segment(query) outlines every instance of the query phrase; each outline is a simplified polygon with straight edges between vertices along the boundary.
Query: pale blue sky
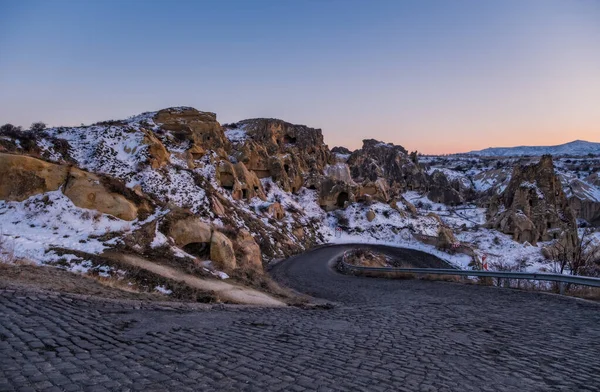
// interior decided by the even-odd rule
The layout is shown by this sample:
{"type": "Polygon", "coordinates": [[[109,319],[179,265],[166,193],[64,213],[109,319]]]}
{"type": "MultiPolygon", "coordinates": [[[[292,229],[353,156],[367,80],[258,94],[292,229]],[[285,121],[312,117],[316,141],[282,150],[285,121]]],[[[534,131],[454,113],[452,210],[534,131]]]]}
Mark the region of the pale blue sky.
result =
{"type": "Polygon", "coordinates": [[[221,123],[256,117],[274,117],[323,129],[327,144],[359,147],[363,138],[377,138],[429,153],[455,152],[501,145],[555,144],[577,139],[600,141],[600,2],[591,0],[413,1],[134,1],[16,1],[0,0],[0,122],[27,125],[39,119],[53,125],[71,125],[127,116],[171,106],[185,105],[216,112],[221,123]]]}

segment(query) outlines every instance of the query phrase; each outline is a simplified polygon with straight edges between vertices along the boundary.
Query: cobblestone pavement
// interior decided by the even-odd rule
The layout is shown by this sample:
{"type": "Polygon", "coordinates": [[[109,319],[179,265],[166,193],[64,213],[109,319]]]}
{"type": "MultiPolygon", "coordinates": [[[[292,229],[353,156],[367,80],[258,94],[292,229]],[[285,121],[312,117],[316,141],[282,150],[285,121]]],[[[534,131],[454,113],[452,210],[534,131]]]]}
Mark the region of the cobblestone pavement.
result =
{"type": "MultiPolygon", "coordinates": [[[[319,249],[276,266],[272,272],[277,279],[295,288],[336,303],[331,309],[265,308],[223,306],[194,308],[76,298],[65,295],[39,295],[6,291],[0,292],[0,391],[205,391],[301,391],[305,390],[422,391],[600,391],[600,304],[552,295],[450,283],[351,277],[338,274],[327,267],[326,262],[345,248],[336,247],[319,249]]],[[[405,257],[427,257],[406,250],[405,257]]]]}

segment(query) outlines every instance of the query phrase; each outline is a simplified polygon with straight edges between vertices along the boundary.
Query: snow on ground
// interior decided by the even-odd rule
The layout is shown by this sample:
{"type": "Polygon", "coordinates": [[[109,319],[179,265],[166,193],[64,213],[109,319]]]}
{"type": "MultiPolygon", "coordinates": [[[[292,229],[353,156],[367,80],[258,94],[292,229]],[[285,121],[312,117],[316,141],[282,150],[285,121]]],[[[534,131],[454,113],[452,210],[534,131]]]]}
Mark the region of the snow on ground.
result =
{"type": "Polygon", "coordinates": [[[511,177],[511,173],[507,170],[501,169],[493,169],[495,170],[484,171],[474,175],[473,177],[473,184],[475,188],[478,192],[483,192],[487,191],[492,188],[497,187],[497,194],[502,193],[505,189],[509,182],[511,177]]]}
{"type": "Polygon", "coordinates": [[[545,260],[541,253],[541,248],[548,245],[548,243],[540,243],[536,246],[526,243],[524,244],[514,241],[511,236],[499,232],[495,230],[481,228],[475,231],[460,231],[455,233],[457,239],[463,243],[469,243],[480,257],[485,255],[490,270],[495,270],[512,269],[524,272],[537,272],[547,270],[552,267],[545,260]]]}
{"type": "Polygon", "coordinates": [[[22,202],[12,202],[0,201],[0,219],[3,223],[0,228],[4,242],[13,248],[15,258],[25,259],[40,263],[48,263],[64,259],[69,262],[77,259],[72,255],[59,256],[53,251],[48,252],[49,248],[56,247],[66,248],[91,253],[100,253],[107,247],[96,237],[115,232],[125,232],[131,230],[137,221],[130,222],[121,220],[95,211],[77,207],[65,196],[59,190],[33,196],[22,202]]]}
{"type": "Polygon", "coordinates": [[[384,203],[377,202],[370,205],[366,205],[362,203],[352,203],[342,212],[334,212],[329,215],[330,220],[337,220],[338,225],[347,226],[350,232],[366,233],[366,235],[376,239],[387,240],[385,239],[395,238],[399,231],[406,229],[412,230],[416,233],[431,236],[437,236],[438,228],[439,224],[435,218],[431,217],[423,216],[416,219],[405,213],[401,213],[384,203]],[[372,210],[375,214],[375,218],[370,223],[367,217],[367,211],[372,210]],[[340,222],[340,214],[346,217],[348,223],[340,222]]]}
{"type": "Polygon", "coordinates": [[[243,125],[241,127],[233,129],[228,129],[224,131],[225,135],[230,142],[235,143],[243,143],[248,137],[243,125]]]}
{"type": "Polygon", "coordinates": [[[469,189],[474,187],[471,181],[465,174],[458,171],[440,167],[432,167],[426,172],[430,175],[437,171],[443,173],[450,182],[454,181],[458,181],[464,188],[469,189]]]}
{"type": "Polygon", "coordinates": [[[160,293],[165,295],[169,295],[172,294],[172,290],[168,289],[165,286],[159,285],[155,287],[155,291],[156,291],[160,293]]]}
{"type": "Polygon", "coordinates": [[[131,127],[119,125],[112,126],[102,125],[96,125],[85,127],[63,128],[51,128],[45,131],[50,135],[67,141],[71,147],[70,154],[81,168],[90,171],[110,174],[120,178],[129,178],[136,172],[139,164],[147,160],[147,152],[148,146],[142,143],[144,134],[131,127]]]}
{"type": "Polygon", "coordinates": [[[54,146],[49,140],[45,139],[41,139],[37,141],[38,148],[39,146],[43,153],[44,152],[48,154],[48,157],[51,161],[58,162],[61,160],[61,155],[57,153],[54,149],[54,146]]]}
{"type": "Polygon", "coordinates": [[[196,184],[192,172],[178,167],[168,166],[161,172],[152,169],[148,167],[134,175],[132,179],[127,185],[130,187],[140,184],[144,192],[155,196],[161,201],[174,203],[176,205],[183,208],[189,208],[195,213],[207,213],[210,209],[210,204],[207,198],[205,190],[196,184]]]}
{"type": "Polygon", "coordinates": [[[479,208],[475,205],[469,204],[457,207],[450,207],[441,203],[434,203],[426,196],[414,191],[404,193],[404,197],[415,206],[420,213],[425,215],[432,212],[438,215],[446,225],[452,228],[466,227],[470,228],[486,223],[486,208],[479,208]]]}

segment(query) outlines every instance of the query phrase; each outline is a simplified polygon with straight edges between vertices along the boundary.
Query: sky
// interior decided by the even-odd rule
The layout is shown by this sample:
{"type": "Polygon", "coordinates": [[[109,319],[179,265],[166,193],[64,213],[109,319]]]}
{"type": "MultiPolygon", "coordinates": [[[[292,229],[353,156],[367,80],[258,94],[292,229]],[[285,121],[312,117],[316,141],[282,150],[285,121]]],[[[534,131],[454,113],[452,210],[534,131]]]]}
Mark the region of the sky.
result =
{"type": "Polygon", "coordinates": [[[430,154],[453,153],[498,146],[559,144],[577,139],[600,142],[600,1],[590,0],[453,0],[369,0],[274,0],[168,1],[0,0],[0,122],[26,126],[37,120],[52,125],[76,125],[120,118],[173,106],[189,106],[216,113],[221,124],[249,118],[270,117],[322,129],[327,145],[360,148],[363,139],[374,138],[430,154]]]}

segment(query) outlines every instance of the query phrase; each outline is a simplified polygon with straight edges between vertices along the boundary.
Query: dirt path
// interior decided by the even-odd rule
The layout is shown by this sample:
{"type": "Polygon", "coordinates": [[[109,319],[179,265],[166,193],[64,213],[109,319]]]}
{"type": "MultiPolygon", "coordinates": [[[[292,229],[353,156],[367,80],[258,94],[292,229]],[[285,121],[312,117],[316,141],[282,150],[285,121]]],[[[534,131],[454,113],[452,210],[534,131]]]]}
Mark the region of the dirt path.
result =
{"type": "Polygon", "coordinates": [[[246,287],[234,285],[226,282],[200,278],[180,271],[170,267],[151,262],[143,258],[131,255],[109,252],[102,255],[105,257],[111,258],[151,272],[169,279],[183,282],[189,286],[204,291],[212,291],[220,298],[226,301],[241,304],[269,306],[286,306],[286,304],[260,291],[246,287]]]}

